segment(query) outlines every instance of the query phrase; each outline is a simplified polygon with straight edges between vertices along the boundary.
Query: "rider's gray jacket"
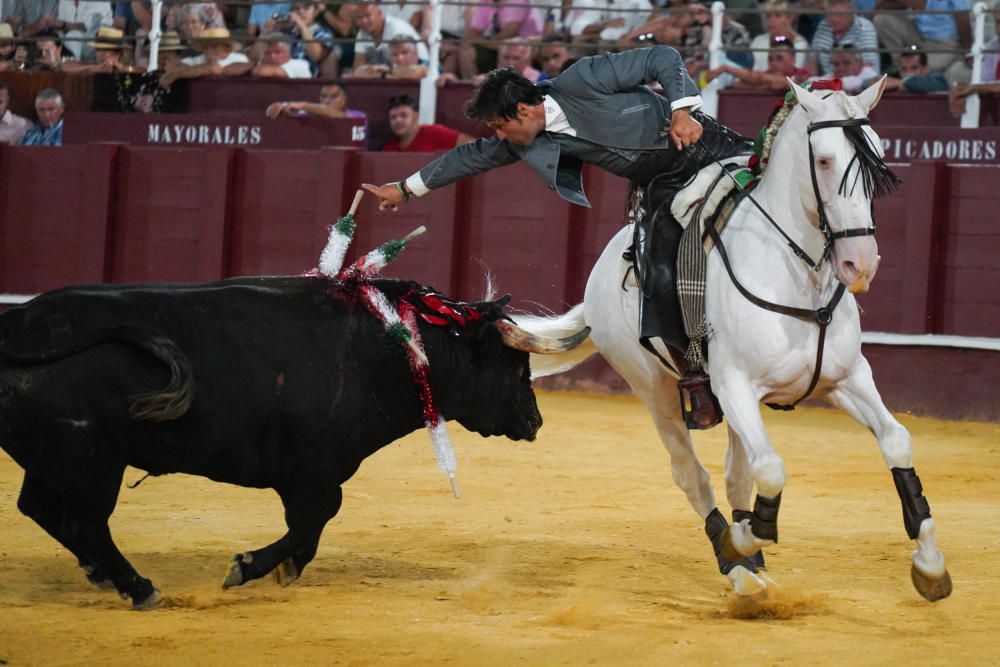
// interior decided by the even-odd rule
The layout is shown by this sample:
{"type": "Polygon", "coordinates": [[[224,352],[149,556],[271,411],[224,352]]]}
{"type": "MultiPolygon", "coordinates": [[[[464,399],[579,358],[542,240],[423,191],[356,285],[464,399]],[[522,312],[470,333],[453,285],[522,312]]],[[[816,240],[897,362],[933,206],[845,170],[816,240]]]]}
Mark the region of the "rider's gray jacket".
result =
{"type": "Polygon", "coordinates": [[[630,178],[637,169],[645,153],[672,148],[669,135],[665,131],[673,109],[700,107],[698,91],[677,51],[671,47],[655,46],[614,54],[606,54],[581,59],[558,77],[538,84],[544,95],[556,101],[576,135],[544,131],[528,146],[521,146],[495,137],[461,145],[426,165],[405,181],[410,190],[419,195],[470,176],[523,159],[561,197],[575,204],[590,206],[583,190],[582,162],[592,163],[622,177],[630,178]],[[645,86],[656,81],[663,87],[664,97],[645,86]]]}

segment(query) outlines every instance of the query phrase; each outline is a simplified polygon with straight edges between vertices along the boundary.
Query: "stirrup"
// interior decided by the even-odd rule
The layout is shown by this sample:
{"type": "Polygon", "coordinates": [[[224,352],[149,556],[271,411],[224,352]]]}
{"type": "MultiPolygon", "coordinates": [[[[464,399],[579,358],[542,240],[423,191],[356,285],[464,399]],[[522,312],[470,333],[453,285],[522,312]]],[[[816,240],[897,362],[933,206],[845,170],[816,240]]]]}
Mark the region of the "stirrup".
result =
{"type": "Polygon", "coordinates": [[[718,425],[722,420],[722,409],[717,399],[711,390],[710,377],[702,371],[694,371],[686,374],[677,382],[680,396],[681,411],[688,429],[705,430],[718,425]]]}

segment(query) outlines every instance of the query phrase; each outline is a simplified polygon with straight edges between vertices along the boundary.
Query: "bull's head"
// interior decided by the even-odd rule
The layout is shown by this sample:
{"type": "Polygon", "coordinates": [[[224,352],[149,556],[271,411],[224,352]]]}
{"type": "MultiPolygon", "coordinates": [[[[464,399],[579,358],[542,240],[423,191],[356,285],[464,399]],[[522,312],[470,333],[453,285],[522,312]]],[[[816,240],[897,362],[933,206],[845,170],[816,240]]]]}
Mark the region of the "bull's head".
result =
{"type": "Polygon", "coordinates": [[[471,343],[473,373],[467,376],[469,383],[458,392],[449,392],[452,408],[447,416],[455,419],[465,428],[485,436],[501,435],[514,440],[533,440],[542,422],[531,383],[529,353],[542,354],[556,354],[574,349],[589,336],[589,327],[566,338],[559,339],[536,335],[520,328],[503,315],[502,308],[510,298],[506,297],[499,300],[465,305],[469,309],[477,314],[476,321],[465,327],[460,337],[471,343]]]}

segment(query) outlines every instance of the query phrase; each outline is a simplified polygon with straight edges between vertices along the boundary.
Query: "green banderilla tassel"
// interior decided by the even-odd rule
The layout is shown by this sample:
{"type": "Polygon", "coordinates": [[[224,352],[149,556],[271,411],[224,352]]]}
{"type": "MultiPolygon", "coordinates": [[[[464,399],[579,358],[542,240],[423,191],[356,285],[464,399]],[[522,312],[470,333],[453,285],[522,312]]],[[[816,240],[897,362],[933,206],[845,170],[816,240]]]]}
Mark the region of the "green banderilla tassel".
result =
{"type": "Polygon", "coordinates": [[[409,345],[411,338],[409,331],[403,323],[398,321],[388,325],[386,328],[387,333],[401,345],[409,345]]]}
{"type": "Polygon", "coordinates": [[[356,222],[353,214],[349,213],[346,215],[338,218],[333,228],[339,233],[347,237],[353,237],[356,229],[356,222]]]}

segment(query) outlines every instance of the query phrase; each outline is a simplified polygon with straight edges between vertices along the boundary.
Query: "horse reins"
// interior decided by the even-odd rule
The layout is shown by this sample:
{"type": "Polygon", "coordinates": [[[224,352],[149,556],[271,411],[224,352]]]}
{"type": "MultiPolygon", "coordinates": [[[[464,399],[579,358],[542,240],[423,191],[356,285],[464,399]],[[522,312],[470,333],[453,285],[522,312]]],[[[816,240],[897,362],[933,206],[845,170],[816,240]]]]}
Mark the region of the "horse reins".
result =
{"type": "MultiPolygon", "coordinates": [[[[706,233],[717,247],[726,270],[735,287],[750,302],[763,309],[807,321],[815,321],[820,328],[814,372],[808,387],[803,395],[790,404],[766,403],[768,407],[778,410],[792,410],[802,401],[809,397],[818,383],[821,373],[826,333],[836,308],[845,293],[846,285],[839,283],[828,303],[816,309],[801,308],[774,303],[756,296],[742,285],[736,277],[720,234],[713,222],[706,225],[706,233]]],[[[869,227],[847,229],[835,232],[830,227],[818,185],[812,143],[808,140],[811,180],[817,204],[821,232],[825,240],[823,255],[818,262],[814,262],[808,253],[794,241],[753,197],[748,190],[743,189],[732,174],[717,160],[724,173],[728,174],[740,190],[740,196],[749,199],[769,222],[787,241],[793,253],[812,269],[818,271],[831,252],[835,241],[842,238],[875,235],[877,228],[874,223],[869,227]]],[[[870,124],[867,118],[824,121],[810,124],[807,129],[809,135],[816,130],[834,127],[857,127],[870,124]]],[[[857,153],[845,171],[841,187],[845,187],[850,167],[857,158],[857,153]]]]}

